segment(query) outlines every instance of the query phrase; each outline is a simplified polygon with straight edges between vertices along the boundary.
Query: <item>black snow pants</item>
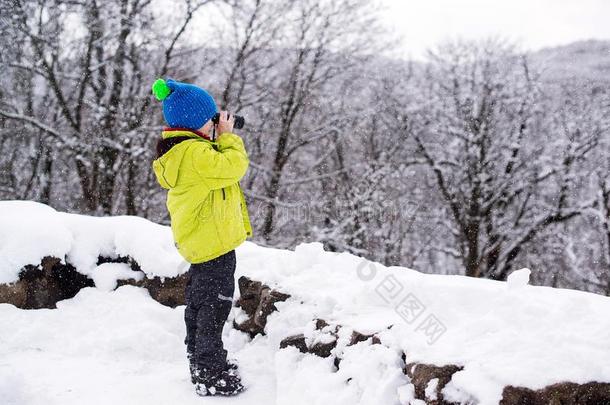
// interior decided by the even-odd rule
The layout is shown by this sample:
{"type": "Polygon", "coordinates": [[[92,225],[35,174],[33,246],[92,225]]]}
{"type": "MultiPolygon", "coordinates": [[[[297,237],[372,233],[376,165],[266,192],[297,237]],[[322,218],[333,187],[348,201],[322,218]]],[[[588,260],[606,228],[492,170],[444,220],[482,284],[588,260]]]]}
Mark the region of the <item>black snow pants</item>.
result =
{"type": "Polygon", "coordinates": [[[186,304],[185,313],[187,352],[192,365],[200,369],[205,369],[213,371],[221,371],[226,365],[227,351],[223,348],[222,331],[231,309],[235,283],[234,278],[236,263],[235,250],[204,263],[191,264],[185,293],[186,304]]]}

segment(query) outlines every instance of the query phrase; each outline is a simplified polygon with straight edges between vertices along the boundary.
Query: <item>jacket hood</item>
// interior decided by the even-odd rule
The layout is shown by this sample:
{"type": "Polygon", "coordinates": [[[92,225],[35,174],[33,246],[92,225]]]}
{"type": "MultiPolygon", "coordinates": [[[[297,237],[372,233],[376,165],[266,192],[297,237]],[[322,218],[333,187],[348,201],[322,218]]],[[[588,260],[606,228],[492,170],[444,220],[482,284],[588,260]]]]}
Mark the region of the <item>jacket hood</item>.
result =
{"type": "Polygon", "coordinates": [[[176,186],[180,167],[186,151],[188,147],[174,147],[185,141],[189,141],[201,139],[203,135],[196,131],[185,129],[166,129],[159,140],[156,147],[156,158],[153,162],[153,169],[160,185],[166,189],[170,189],[176,186]]]}
{"type": "Polygon", "coordinates": [[[165,189],[170,189],[176,186],[179,172],[180,165],[184,157],[185,149],[187,148],[173,148],[159,158],[153,161],[153,170],[160,185],[165,189]]]}
{"type": "Polygon", "coordinates": [[[181,147],[173,147],[184,141],[188,141],[194,138],[182,136],[182,137],[163,138],[158,141],[157,146],[157,157],[153,162],[153,170],[160,185],[165,189],[170,189],[176,186],[179,172],[179,169],[187,148],[181,147]]]}

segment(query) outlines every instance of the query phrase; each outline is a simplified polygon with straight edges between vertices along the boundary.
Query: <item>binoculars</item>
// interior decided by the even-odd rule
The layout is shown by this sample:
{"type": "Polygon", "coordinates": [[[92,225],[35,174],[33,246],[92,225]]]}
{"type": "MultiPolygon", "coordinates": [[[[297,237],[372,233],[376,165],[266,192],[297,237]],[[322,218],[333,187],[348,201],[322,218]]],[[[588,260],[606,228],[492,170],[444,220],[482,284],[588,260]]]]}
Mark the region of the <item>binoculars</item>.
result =
{"type": "MultiPolygon", "coordinates": [[[[245,124],[245,120],[243,116],[235,115],[234,116],[234,128],[238,129],[242,129],[245,124]]],[[[216,125],[218,124],[220,116],[220,113],[216,113],[212,119],[213,123],[216,125]]],[[[231,115],[230,113],[229,116],[231,115]]]]}

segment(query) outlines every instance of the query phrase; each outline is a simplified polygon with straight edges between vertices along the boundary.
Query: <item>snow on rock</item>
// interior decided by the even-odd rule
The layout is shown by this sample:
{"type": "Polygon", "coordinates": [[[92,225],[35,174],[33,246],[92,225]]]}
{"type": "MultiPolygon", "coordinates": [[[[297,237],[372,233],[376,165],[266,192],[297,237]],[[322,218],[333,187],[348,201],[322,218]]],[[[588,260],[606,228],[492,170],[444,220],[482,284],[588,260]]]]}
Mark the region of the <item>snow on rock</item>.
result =
{"type": "Polygon", "coordinates": [[[302,353],[295,348],[291,347],[278,351],[275,358],[277,376],[283,376],[278,379],[278,395],[277,404],[314,405],[336,404],[347,405],[391,404],[399,405],[398,390],[409,383],[402,370],[400,360],[396,356],[395,350],[379,345],[356,345],[350,347],[339,369],[335,368],[331,358],[322,358],[302,353]]]}
{"type": "MultiPolygon", "coordinates": [[[[429,275],[398,267],[386,267],[346,253],[318,252],[318,258],[298,254],[312,248],[300,246],[295,252],[260,247],[246,242],[238,251],[238,274],[263,281],[279,291],[291,295],[290,299],[277,305],[279,311],[268,316],[265,331],[268,338],[276,344],[286,337],[311,333],[311,320],[322,319],[331,324],[339,324],[362,333],[376,333],[384,345],[397,348],[406,353],[406,362],[411,364],[456,365],[449,375],[451,381],[445,389],[453,397],[468,398],[478,404],[498,404],[505,387],[510,385],[535,389],[566,381],[582,384],[591,381],[610,382],[610,298],[578,291],[530,286],[520,289],[518,295],[503,282],[459,276],[429,275]],[[311,267],[302,267],[298,256],[306,258],[311,267]]],[[[523,270],[516,273],[516,284],[523,286],[528,272],[523,270]]],[[[319,368],[325,363],[316,363],[319,368]]]]}
{"type": "Polygon", "coordinates": [[[17,281],[19,272],[25,265],[39,264],[44,256],[52,256],[63,258],[70,249],[73,242],[73,237],[71,233],[64,225],[62,219],[55,210],[45,205],[28,201],[0,201],[0,284],[17,281]]]}
{"type": "Polygon", "coordinates": [[[96,270],[99,256],[114,258],[128,256],[135,260],[147,277],[175,277],[187,271],[189,266],[180,256],[174,246],[171,229],[135,216],[95,217],[59,212],[43,204],[30,201],[0,201],[0,280],[0,284],[15,282],[24,266],[39,264],[45,255],[64,259],[76,268],[79,273],[92,277],[96,270]]]}
{"type": "Polygon", "coordinates": [[[246,277],[240,277],[238,281],[238,290],[240,296],[236,304],[239,310],[239,314],[235,317],[234,326],[236,329],[246,333],[253,337],[264,332],[268,316],[277,309],[276,303],[284,301],[291,296],[273,290],[268,286],[260,282],[251,280],[246,277]]]}
{"type": "Polygon", "coordinates": [[[437,390],[439,379],[437,378],[433,378],[428,382],[426,387],[425,390],[425,395],[426,399],[433,401],[437,401],[437,390]]]}
{"type": "Polygon", "coordinates": [[[113,291],[117,286],[117,280],[133,279],[139,281],[143,279],[144,275],[140,272],[135,272],[131,270],[130,266],[125,263],[104,263],[94,268],[91,275],[96,287],[105,291],[113,291]]]}
{"type": "Polygon", "coordinates": [[[156,224],[143,218],[132,216],[100,217],[94,217],[75,214],[58,213],[66,226],[74,236],[75,240],[67,254],[68,261],[84,274],[88,274],[95,269],[98,255],[110,257],[128,256],[137,262],[141,270],[149,277],[175,277],[187,271],[189,265],[181,258],[174,245],[172,233],[169,227],[156,224]]]}

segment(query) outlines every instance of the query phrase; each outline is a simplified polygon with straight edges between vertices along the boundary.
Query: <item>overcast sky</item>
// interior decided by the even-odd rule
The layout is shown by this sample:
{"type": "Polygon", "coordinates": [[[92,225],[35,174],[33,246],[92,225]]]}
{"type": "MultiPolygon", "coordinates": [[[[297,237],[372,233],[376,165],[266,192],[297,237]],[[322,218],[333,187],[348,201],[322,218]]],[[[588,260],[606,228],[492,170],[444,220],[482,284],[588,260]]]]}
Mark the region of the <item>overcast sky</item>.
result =
{"type": "Polygon", "coordinates": [[[610,39],[610,0],[382,0],[387,6],[386,19],[403,38],[398,45],[404,56],[421,57],[426,49],[443,40],[457,37],[471,39],[494,35],[515,40],[526,49],[535,49],[562,44],[584,39],[610,39]]]}

